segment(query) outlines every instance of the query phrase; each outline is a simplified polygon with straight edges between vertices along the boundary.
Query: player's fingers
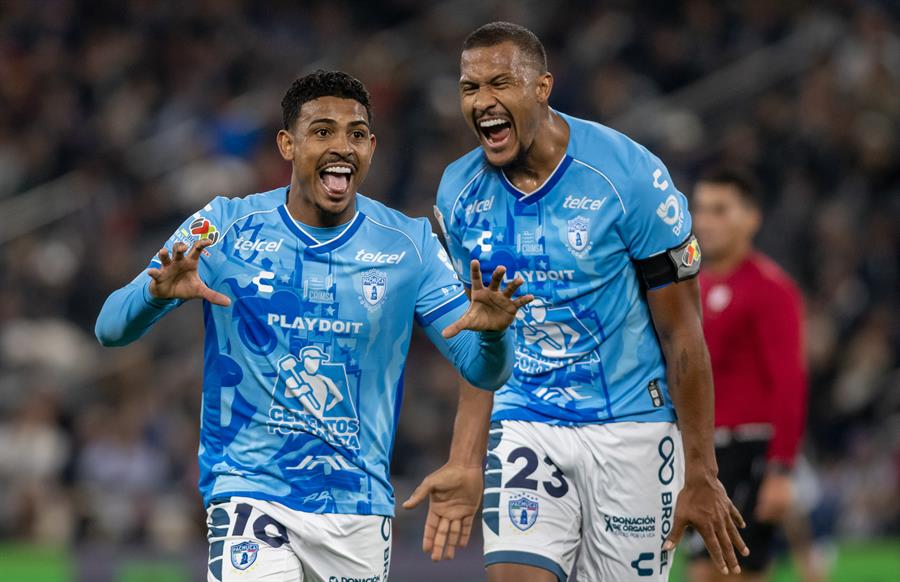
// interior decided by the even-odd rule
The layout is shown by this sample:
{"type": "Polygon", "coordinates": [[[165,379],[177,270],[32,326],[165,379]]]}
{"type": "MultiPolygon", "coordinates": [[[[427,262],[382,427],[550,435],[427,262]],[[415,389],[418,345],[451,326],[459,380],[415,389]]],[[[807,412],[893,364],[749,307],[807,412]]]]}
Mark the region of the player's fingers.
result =
{"type": "Polygon", "coordinates": [[[446,545],[450,524],[448,518],[441,518],[437,528],[431,555],[432,561],[440,561],[446,545]]]}
{"type": "Polygon", "coordinates": [[[173,261],[179,261],[183,259],[188,246],[183,243],[179,242],[173,245],[173,261]]]}
{"type": "MultiPolygon", "coordinates": [[[[450,524],[448,540],[448,550],[453,548],[459,544],[462,528],[462,524],[461,520],[457,519],[455,520],[451,520],[450,524]]],[[[450,557],[448,554],[448,560],[450,557]]]]}
{"type": "Polygon", "coordinates": [[[194,243],[188,254],[188,258],[192,260],[198,260],[203,250],[204,249],[212,244],[212,239],[200,239],[194,243]]]}
{"type": "Polygon", "coordinates": [[[731,543],[738,551],[741,555],[745,557],[749,555],[749,549],[743,539],[738,529],[736,522],[732,518],[726,519],[726,524],[731,543]]]}
{"type": "Polygon", "coordinates": [[[708,552],[717,570],[723,574],[728,575],[729,571],[723,556],[722,550],[715,532],[711,526],[707,525],[702,528],[697,529],[703,539],[708,552]]]}
{"type": "Polygon", "coordinates": [[[415,507],[425,500],[431,491],[431,487],[428,479],[425,479],[413,492],[407,500],[403,502],[402,507],[405,509],[411,509],[415,507]]]}
{"type": "Polygon", "coordinates": [[[225,307],[231,306],[231,302],[230,298],[205,286],[201,289],[201,297],[210,303],[225,307]]]}
{"type": "Polygon", "coordinates": [[[506,272],[506,268],[501,265],[494,269],[489,286],[490,291],[498,291],[503,279],[506,272]]]}
{"type": "Polygon", "coordinates": [[[465,329],[465,320],[466,318],[465,315],[459,319],[448,326],[443,330],[442,335],[445,339],[449,339],[455,337],[461,330],[465,329]]]}
{"type": "Polygon", "coordinates": [[[680,542],[687,524],[682,513],[676,509],[672,528],[663,545],[662,549],[666,551],[674,550],[680,542]]]}
{"type": "Polygon", "coordinates": [[[429,511],[426,521],[423,534],[423,543],[422,548],[424,553],[430,553],[432,550],[439,522],[439,517],[433,512],[429,511]]]}
{"type": "Polygon", "coordinates": [[[730,573],[733,574],[740,574],[740,568],[735,551],[733,542],[730,536],[729,530],[726,524],[728,520],[723,514],[718,521],[715,527],[715,533],[723,553],[723,556],[730,573]]]}
{"type": "Polygon", "coordinates": [[[522,307],[530,303],[534,300],[534,296],[530,294],[516,299],[513,303],[517,309],[522,307]]]}
{"type": "Polygon", "coordinates": [[[483,288],[482,274],[481,273],[480,264],[477,259],[473,259],[470,264],[470,269],[471,289],[474,293],[474,291],[479,290],[483,288]]]}
{"type": "Polygon", "coordinates": [[[147,273],[154,281],[158,281],[161,275],[161,271],[160,270],[155,268],[152,268],[147,271],[147,273]]]}
{"type": "Polygon", "coordinates": [[[732,520],[738,527],[742,529],[746,527],[746,523],[740,512],[730,499],[728,499],[729,509],[730,515],[732,520]]]}
{"type": "Polygon", "coordinates": [[[509,283],[504,290],[503,293],[507,298],[511,298],[524,282],[524,279],[517,275],[512,282],[509,283]]]}
{"type": "Polygon", "coordinates": [[[474,517],[470,516],[463,519],[462,524],[462,530],[459,545],[461,547],[467,547],[471,534],[473,523],[473,518],[474,517]]]}
{"type": "Polygon", "coordinates": [[[168,266],[171,262],[171,258],[169,252],[167,248],[163,247],[158,253],[158,256],[163,266],[168,266]]]}

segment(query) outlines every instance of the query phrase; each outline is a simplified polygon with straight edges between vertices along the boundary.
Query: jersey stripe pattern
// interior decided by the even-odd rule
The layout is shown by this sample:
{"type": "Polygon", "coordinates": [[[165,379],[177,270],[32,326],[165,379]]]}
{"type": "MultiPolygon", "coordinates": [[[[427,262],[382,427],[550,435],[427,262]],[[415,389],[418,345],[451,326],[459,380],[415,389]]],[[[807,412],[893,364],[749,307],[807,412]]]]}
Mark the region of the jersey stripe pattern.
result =
{"type": "Polygon", "coordinates": [[[516,359],[512,379],[495,395],[493,420],[523,420],[561,425],[629,421],[674,421],[674,411],[668,392],[664,360],[651,320],[645,294],[639,285],[634,263],[680,245],[690,235],[691,221],[686,198],[677,190],[664,164],[644,147],[603,125],[560,114],[571,130],[566,153],[547,181],[532,193],[523,193],[507,180],[502,171],[489,165],[479,147],[447,167],[440,185],[435,213],[444,232],[453,263],[464,283],[470,284],[466,267],[471,259],[480,259],[486,281],[495,267],[505,265],[508,279],[518,275],[526,281],[520,292],[535,294],[536,300],[519,312],[515,326],[516,359]]]}

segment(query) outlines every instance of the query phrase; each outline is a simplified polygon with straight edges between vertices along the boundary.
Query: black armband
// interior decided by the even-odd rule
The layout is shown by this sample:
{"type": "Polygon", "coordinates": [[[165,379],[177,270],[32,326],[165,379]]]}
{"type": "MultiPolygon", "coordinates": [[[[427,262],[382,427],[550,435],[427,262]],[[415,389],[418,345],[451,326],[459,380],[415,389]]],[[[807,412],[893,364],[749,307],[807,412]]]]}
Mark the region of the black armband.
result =
{"type": "Polygon", "coordinates": [[[686,280],[698,276],[701,260],[701,254],[699,245],[695,236],[691,234],[681,245],[643,260],[634,260],[639,279],[645,289],[652,289],[672,283],[686,280]]]}

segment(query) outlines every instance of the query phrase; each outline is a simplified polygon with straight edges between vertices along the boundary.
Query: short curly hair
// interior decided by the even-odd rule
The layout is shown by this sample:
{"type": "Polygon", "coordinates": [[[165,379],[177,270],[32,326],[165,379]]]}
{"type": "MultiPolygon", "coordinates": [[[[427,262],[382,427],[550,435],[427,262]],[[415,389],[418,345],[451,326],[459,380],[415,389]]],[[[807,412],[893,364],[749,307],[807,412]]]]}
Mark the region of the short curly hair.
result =
{"type": "Polygon", "coordinates": [[[546,50],[537,36],[530,30],[522,26],[508,22],[499,21],[486,24],[472,32],[465,40],[463,44],[463,51],[484,47],[491,47],[506,42],[512,42],[533,63],[540,73],[545,73],[548,69],[546,50]]]}
{"type": "Polygon", "coordinates": [[[320,69],[294,81],[284,96],[281,103],[282,107],[284,129],[289,131],[298,118],[303,104],[321,97],[331,96],[341,98],[355,100],[365,107],[369,122],[372,123],[373,117],[369,92],[361,81],[346,73],[339,71],[328,71],[320,69]]]}

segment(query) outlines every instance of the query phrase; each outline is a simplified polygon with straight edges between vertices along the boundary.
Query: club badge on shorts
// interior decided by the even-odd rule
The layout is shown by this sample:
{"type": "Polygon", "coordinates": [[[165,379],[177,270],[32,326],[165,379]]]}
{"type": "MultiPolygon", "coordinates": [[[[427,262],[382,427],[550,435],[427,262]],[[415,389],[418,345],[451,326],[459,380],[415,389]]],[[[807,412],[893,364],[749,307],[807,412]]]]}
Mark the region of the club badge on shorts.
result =
{"type": "Polygon", "coordinates": [[[231,560],[233,567],[239,570],[246,570],[254,563],[258,555],[259,547],[258,543],[247,541],[231,546],[231,560]]]}
{"type": "Polygon", "coordinates": [[[522,494],[510,499],[508,503],[509,509],[509,516],[514,526],[524,532],[534,525],[538,516],[539,506],[539,502],[537,498],[526,494],[522,494]]]}

